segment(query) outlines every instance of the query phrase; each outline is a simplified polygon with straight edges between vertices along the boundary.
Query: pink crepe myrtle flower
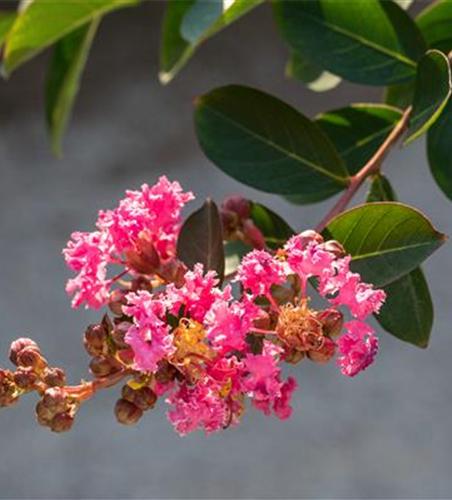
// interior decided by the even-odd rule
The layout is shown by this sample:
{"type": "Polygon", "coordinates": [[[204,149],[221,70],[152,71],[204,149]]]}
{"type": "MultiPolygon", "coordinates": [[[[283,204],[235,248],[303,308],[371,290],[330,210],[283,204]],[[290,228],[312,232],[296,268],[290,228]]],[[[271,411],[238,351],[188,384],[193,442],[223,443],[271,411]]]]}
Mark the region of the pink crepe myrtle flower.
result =
{"type": "Polygon", "coordinates": [[[374,335],[374,331],[368,324],[358,320],[354,320],[344,325],[348,333],[343,335],[337,342],[339,352],[342,356],[336,360],[337,365],[341,368],[342,374],[353,377],[360,372],[366,369],[374,360],[378,350],[378,338],[374,335]]]}
{"type": "Polygon", "coordinates": [[[177,287],[173,284],[168,285],[166,291],[166,295],[170,311],[173,315],[177,316],[183,307],[185,317],[189,317],[200,323],[203,322],[206,314],[217,299],[222,298],[229,301],[231,295],[229,286],[222,291],[218,288],[219,283],[219,279],[214,271],[209,271],[204,275],[203,264],[196,264],[193,271],[189,271],[185,274],[183,286],[177,287]]]}
{"type": "Polygon", "coordinates": [[[251,292],[253,298],[262,295],[269,296],[270,292],[271,286],[275,284],[281,284],[285,282],[286,278],[283,264],[274,258],[269,252],[262,250],[254,250],[246,255],[243,259],[237,270],[237,274],[234,281],[240,281],[245,289],[251,292]]]}
{"type": "Polygon", "coordinates": [[[268,341],[264,341],[264,348],[262,354],[257,355],[249,354],[243,361],[248,375],[244,378],[243,387],[248,396],[252,399],[253,406],[261,411],[268,417],[274,411],[277,417],[281,419],[288,419],[291,415],[291,411],[290,402],[292,393],[297,387],[296,381],[291,377],[285,382],[281,381],[281,370],[278,365],[279,360],[279,356],[282,350],[268,341]]]}
{"type": "Polygon", "coordinates": [[[76,277],[68,281],[66,288],[67,294],[74,294],[72,302],[72,307],[79,307],[84,301],[88,307],[96,309],[102,306],[105,302],[110,284],[110,281],[106,279],[107,269],[107,262],[105,258],[105,243],[100,232],[96,231],[91,233],[77,232],[72,233],[72,239],[63,251],[64,257],[69,267],[74,271],[78,273],[76,277]]]}
{"type": "Polygon", "coordinates": [[[98,308],[106,303],[109,289],[115,279],[107,280],[107,272],[109,264],[120,264],[128,267],[127,254],[139,254],[144,251],[148,260],[153,262],[166,261],[175,257],[175,249],[180,226],[182,208],[186,203],[194,198],[191,192],[184,193],[179,183],[171,182],[163,175],[153,187],[143,183],[140,191],[127,191],[125,197],[114,210],[100,211],[97,223],[98,230],[91,233],[74,233],[63,252],[66,261],[69,267],[79,275],[68,281],[67,292],[75,295],[72,303],[73,307],[78,307],[85,302],[87,307],[98,308]]]}
{"type": "Polygon", "coordinates": [[[145,371],[155,372],[157,369],[158,362],[173,354],[175,350],[173,343],[173,336],[170,331],[170,327],[165,320],[166,307],[163,301],[154,298],[152,294],[143,290],[136,293],[129,293],[127,296],[128,305],[123,307],[124,314],[132,317],[133,323],[128,330],[125,337],[125,341],[130,345],[134,353],[134,369],[141,371],[145,371]]]}
{"type": "Polygon", "coordinates": [[[287,264],[290,272],[299,275],[302,280],[305,280],[312,276],[320,276],[324,270],[329,268],[335,259],[334,255],[323,247],[324,246],[316,241],[305,242],[305,238],[304,239],[302,234],[293,236],[284,247],[287,254],[287,264]]]}
{"type": "Polygon", "coordinates": [[[236,301],[230,302],[223,299],[218,299],[212,306],[205,318],[206,329],[208,338],[211,342],[214,349],[224,354],[231,351],[242,350],[247,346],[245,339],[247,334],[252,330],[254,320],[260,318],[260,309],[253,302],[246,300],[240,302],[236,301]]]}

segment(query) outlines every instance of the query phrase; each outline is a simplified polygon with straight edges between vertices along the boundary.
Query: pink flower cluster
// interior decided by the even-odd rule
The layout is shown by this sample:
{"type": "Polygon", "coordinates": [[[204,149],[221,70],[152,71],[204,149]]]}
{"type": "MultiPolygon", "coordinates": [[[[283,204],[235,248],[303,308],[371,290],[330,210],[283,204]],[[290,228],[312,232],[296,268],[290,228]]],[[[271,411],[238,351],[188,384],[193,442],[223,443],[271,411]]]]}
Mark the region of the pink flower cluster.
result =
{"type": "Polygon", "coordinates": [[[258,411],[286,420],[291,414],[291,397],[298,384],[292,377],[283,380],[281,362],[296,363],[306,358],[316,362],[327,362],[337,353],[336,362],[343,374],[352,377],[372,364],[378,349],[378,340],[366,321],[370,314],[378,313],[386,294],[361,281],[360,276],[350,270],[350,260],[339,243],[325,240],[317,233],[309,230],[294,236],[276,254],[260,247],[242,258],[234,279],[242,292],[236,298],[230,285],[222,286],[215,272],[206,270],[199,263],[191,271],[177,260],[175,253],[182,207],[194,197],[163,177],[154,187],[142,186],[142,191],[130,191],[115,210],[100,213],[95,233],[73,233],[64,254],[69,265],[79,275],[68,283],[67,291],[75,294],[73,304],[75,308],[84,302],[92,308],[106,303],[113,280],[106,277],[108,264],[122,264],[133,279],[122,291],[120,302],[111,308],[116,315],[115,321],[125,332],[124,340],[127,353],[115,357],[138,376],[139,380],[170,405],[168,417],[181,436],[196,430],[204,430],[206,434],[238,424],[244,412],[247,398],[258,411]],[[308,285],[314,277],[318,291],[328,305],[327,309],[319,311],[309,308],[308,285]],[[349,314],[352,318],[343,325],[344,314],[349,314]]]}
{"type": "Polygon", "coordinates": [[[156,270],[174,257],[178,233],[180,228],[181,211],[185,204],[195,198],[191,192],[184,193],[179,183],[170,181],[163,175],[153,187],[143,184],[140,191],[127,191],[126,196],[114,210],[100,211],[96,225],[99,230],[92,232],[75,232],[63,252],[67,264],[78,275],[67,283],[67,292],[74,295],[72,305],[77,308],[84,303],[88,307],[97,309],[106,303],[109,291],[116,278],[107,278],[107,267],[114,264],[125,266],[128,271],[151,271],[156,270]]]}

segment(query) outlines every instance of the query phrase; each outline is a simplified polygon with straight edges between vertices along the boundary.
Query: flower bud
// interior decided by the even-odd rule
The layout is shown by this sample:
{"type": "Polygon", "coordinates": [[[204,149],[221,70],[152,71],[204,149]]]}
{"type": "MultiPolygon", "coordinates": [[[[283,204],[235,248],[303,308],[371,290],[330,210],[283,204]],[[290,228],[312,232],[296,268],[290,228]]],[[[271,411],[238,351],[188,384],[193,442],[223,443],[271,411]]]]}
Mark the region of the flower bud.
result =
{"type": "Polygon", "coordinates": [[[271,319],[269,313],[262,309],[259,309],[258,312],[257,317],[253,322],[253,326],[256,328],[264,330],[269,330],[271,325],[271,319]]]}
{"type": "Polygon", "coordinates": [[[343,258],[346,254],[344,247],[337,241],[333,240],[329,240],[324,243],[324,249],[329,252],[335,255],[336,258],[343,258]]]}
{"type": "Polygon", "coordinates": [[[131,347],[126,343],[124,339],[126,334],[131,327],[131,323],[124,321],[116,325],[111,332],[111,336],[114,342],[119,349],[127,349],[131,347]]]}
{"type": "Polygon", "coordinates": [[[117,366],[113,365],[112,360],[105,358],[96,357],[91,360],[90,365],[90,370],[93,375],[98,378],[103,378],[117,372],[118,370],[117,366]]]}
{"type": "Polygon", "coordinates": [[[20,368],[13,374],[14,381],[18,388],[24,391],[31,391],[37,388],[39,380],[38,376],[32,368],[20,368]]]}
{"type": "Polygon", "coordinates": [[[144,411],[151,409],[154,407],[157,400],[157,395],[153,390],[148,387],[143,387],[135,391],[134,400],[134,404],[139,408],[144,411]]]}
{"type": "Polygon", "coordinates": [[[284,357],[284,361],[291,364],[296,364],[302,360],[305,356],[305,352],[294,349],[290,349],[285,353],[284,357]]]}
{"type": "Polygon", "coordinates": [[[260,229],[256,226],[252,220],[248,219],[243,222],[242,230],[244,238],[244,242],[256,249],[264,249],[266,246],[265,239],[260,229]]]}
{"type": "Polygon", "coordinates": [[[89,325],[85,331],[84,338],[83,342],[86,350],[92,356],[98,356],[104,354],[108,352],[107,339],[107,331],[102,324],[93,324],[89,325]]]}
{"type": "Polygon", "coordinates": [[[147,275],[156,273],[154,272],[159,269],[161,263],[159,254],[156,249],[152,241],[152,237],[147,232],[143,231],[139,234],[138,240],[133,249],[126,252],[126,256],[128,264],[130,267],[139,273],[147,275]]]}
{"type": "Polygon", "coordinates": [[[158,369],[155,375],[155,380],[160,383],[165,384],[172,382],[175,378],[177,374],[177,369],[171,364],[166,361],[161,361],[158,365],[158,369]]]}
{"type": "Polygon", "coordinates": [[[10,349],[9,358],[13,364],[17,366],[18,362],[17,360],[19,352],[21,352],[24,348],[28,347],[32,347],[39,351],[37,344],[31,339],[27,338],[20,338],[12,342],[10,349]]]}
{"type": "Polygon", "coordinates": [[[64,413],[59,413],[55,415],[50,424],[51,431],[59,433],[71,430],[74,421],[74,417],[68,412],[62,412],[64,413]]]}
{"type": "Polygon", "coordinates": [[[299,236],[303,247],[307,245],[312,242],[315,242],[320,244],[323,243],[324,239],[323,238],[320,234],[313,230],[306,230],[299,234],[299,236]]]}
{"type": "Polygon", "coordinates": [[[119,399],[116,404],[114,409],[116,417],[119,423],[126,425],[131,425],[137,422],[143,415],[143,411],[134,404],[124,399],[119,399]]]}
{"type": "Polygon", "coordinates": [[[64,371],[60,368],[55,367],[53,368],[48,368],[45,373],[43,380],[46,385],[50,387],[64,387],[66,383],[66,376],[64,371]]]}
{"type": "Polygon", "coordinates": [[[68,401],[66,392],[61,388],[57,387],[53,387],[46,390],[42,399],[42,402],[45,408],[49,409],[54,414],[58,412],[64,412],[68,407],[68,401]]]}
{"type": "Polygon", "coordinates": [[[314,350],[308,352],[309,359],[315,362],[320,363],[325,363],[330,361],[334,355],[336,349],[336,345],[333,340],[325,336],[323,346],[318,350],[314,351],[314,350]]]}
{"type": "Polygon", "coordinates": [[[116,289],[111,292],[109,298],[108,306],[113,313],[119,316],[121,316],[123,313],[122,307],[127,304],[126,296],[130,291],[120,289],[116,289]]]}
{"type": "Polygon", "coordinates": [[[17,364],[19,367],[30,368],[37,372],[41,372],[43,370],[47,367],[47,362],[42,356],[39,348],[33,346],[29,346],[20,350],[17,354],[17,364]]]}
{"type": "Polygon", "coordinates": [[[343,320],[344,322],[343,314],[339,311],[335,309],[329,309],[319,313],[317,318],[321,323],[324,334],[334,338],[338,336],[341,332],[343,327],[343,320]]]}
{"type": "Polygon", "coordinates": [[[45,406],[44,402],[42,400],[37,403],[36,408],[36,417],[38,421],[39,424],[43,426],[49,426],[51,421],[53,418],[55,414],[55,412],[51,409],[45,406]]]}
{"type": "Polygon", "coordinates": [[[0,369],[0,407],[10,406],[18,400],[19,395],[16,384],[14,382],[12,373],[8,370],[0,369]]]}
{"type": "Polygon", "coordinates": [[[221,211],[234,213],[238,218],[240,220],[248,219],[251,215],[251,205],[250,201],[246,199],[239,195],[231,195],[224,200],[221,204],[221,211]]]}

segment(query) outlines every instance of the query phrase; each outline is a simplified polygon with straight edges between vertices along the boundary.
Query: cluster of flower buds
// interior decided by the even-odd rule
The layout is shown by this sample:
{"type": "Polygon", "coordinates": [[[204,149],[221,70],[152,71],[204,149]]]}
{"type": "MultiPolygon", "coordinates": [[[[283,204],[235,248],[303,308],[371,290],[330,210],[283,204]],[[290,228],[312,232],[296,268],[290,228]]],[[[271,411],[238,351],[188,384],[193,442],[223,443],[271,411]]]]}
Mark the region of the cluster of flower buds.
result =
{"type": "Polygon", "coordinates": [[[14,343],[10,360],[19,367],[16,373],[0,370],[0,404],[12,404],[24,391],[37,390],[41,396],[37,409],[39,422],[55,431],[69,430],[79,404],[101,389],[113,386],[127,378],[115,407],[116,420],[126,425],[135,423],[160,400],[169,405],[168,417],[181,436],[199,429],[207,434],[238,424],[244,413],[247,399],[258,411],[284,419],[291,416],[291,397],[298,384],[293,377],[283,378],[282,363],[294,364],[306,359],[322,364],[334,359],[344,375],[354,376],[372,363],[378,348],[378,340],[366,320],[370,314],[378,313],[386,294],[361,281],[360,276],[350,270],[350,259],[337,241],[324,241],[321,235],[310,230],[294,236],[278,251],[269,251],[261,234],[251,221],[249,202],[238,197],[230,197],[222,208],[226,237],[239,238],[256,248],[242,258],[233,279],[241,293],[235,297],[231,285],[221,283],[216,273],[198,264],[189,270],[176,256],[176,245],[180,227],[180,213],[185,203],[193,198],[192,193],[184,193],[179,185],[162,177],[154,187],[144,185],[140,191],[130,191],[115,210],[100,212],[96,231],[92,233],[74,233],[64,253],[67,263],[78,275],[68,283],[67,291],[74,295],[73,306],[109,307],[113,318],[105,316],[99,324],[89,326],[85,332],[84,345],[91,358],[90,368],[94,381],[66,387],[63,372],[48,367],[34,342],[23,339],[14,343]],[[312,282],[326,305],[320,309],[312,308],[309,292],[312,282]],[[111,279],[106,276],[110,266],[122,266],[121,272],[111,279]]]}

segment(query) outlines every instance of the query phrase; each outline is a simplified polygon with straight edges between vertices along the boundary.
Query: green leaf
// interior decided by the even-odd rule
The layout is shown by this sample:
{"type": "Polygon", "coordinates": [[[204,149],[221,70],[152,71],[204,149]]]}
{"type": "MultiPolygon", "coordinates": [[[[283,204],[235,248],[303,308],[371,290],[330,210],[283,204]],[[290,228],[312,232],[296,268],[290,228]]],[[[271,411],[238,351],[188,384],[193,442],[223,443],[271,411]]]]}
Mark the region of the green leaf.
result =
{"type": "Polygon", "coordinates": [[[297,79],[304,83],[306,87],[315,92],[323,92],[331,90],[338,86],[341,82],[341,78],[333,74],[323,70],[323,69],[303,56],[300,52],[292,51],[291,57],[286,67],[286,75],[290,78],[297,79]]]}
{"type": "Polygon", "coordinates": [[[411,207],[398,203],[383,202],[361,205],[339,215],[329,223],[325,231],[325,236],[338,241],[344,245],[346,252],[352,256],[351,268],[360,274],[364,280],[377,286],[384,286],[400,278],[414,269],[445,242],[446,237],[435,230],[431,223],[422,213],[411,207]]]}
{"type": "Polygon", "coordinates": [[[225,243],[224,247],[225,257],[225,276],[235,273],[243,257],[248,253],[254,249],[241,241],[231,241],[225,243]]]}
{"type": "Polygon", "coordinates": [[[408,144],[428,130],[439,117],[446,105],[452,92],[451,71],[448,59],[442,52],[435,50],[430,50],[426,54],[419,63],[412,111],[410,121],[410,134],[403,144],[408,144]]]}
{"type": "Polygon", "coordinates": [[[450,99],[441,115],[435,123],[429,130],[427,136],[427,154],[430,167],[433,177],[440,188],[447,197],[452,200],[452,159],[451,148],[452,126],[452,101],[450,99]]]}
{"type": "Polygon", "coordinates": [[[264,191],[281,194],[295,194],[322,200],[346,187],[348,180],[345,168],[331,143],[316,125],[287,104],[270,95],[251,88],[239,86],[226,86],[212,91],[196,100],[195,115],[195,127],[199,142],[206,155],[223,171],[240,182],[264,191]]]}
{"type": "Polygon", "coordinates": [[[261,204],[256,202],[252,202],[251,207],[251,214],[250,218],[263,234],[266,244],[271,248],[276,249],[284,245],[289,238],[295,234],[294,230],[277,214],[268,208],[261,204]]]}
{"type": "Polygon", "coordinates": [[[404,84],[393,85],[386,88],[383,99],[386,104],[394,106],[399,108],[404,109],[411,105],[413,101],[414,96],[415,84],[414,80],[404,84]]]}
{"type": "MultiPolygon", "coordinates": [[[[433,322],[433,305],[428,286],[421,268],[416,268],[408,274],[387,285],[383,288],[387,295],[386,300],[379,314],[374,316],[384,329],[396,337],[420,347],[427,346],[433,322]]],[[[396,201],[396,196],[389,181],[380,173],[372,181],[366,202],[391,201],[396,201]]]]}
{"type": "Polygon", "coordinates": [[[340,0],[299,0],[287,1],[281,0],[275,3],[275,10],[281,31],[293,49],[301,52],[310,60],[331,72],[351,81],[371,85],[386,85],[405,82],[415,77],[417,62],[425,51],[425,44],[419,31],[411,17],[393,2],[373,0],[358,1],[340,0]]]}
{"type": "Polygon", "coordinates": [[[57,43],[53,53],[46,85],[46,114],[48,126],[51,134],[52,148],[57,156],[61,156],[62,141],[80,83],[81,78],[88,56],[91,45],[99,23],[101,19],[95,19],[88,25],[82,27],[68,35],[57,43]]]}
{"type": "Polygon", "coordinates": [[[385,105],[377,104],[353,104],[346,107],[323,113],[316,118],[316,123],[330,139],[343,159],[348,170],[351,175],[356,174],[374,154],[382,144],[402,115],[399,109],[385,105]]]}
{"type": "Polygon", "coordinates": [[[16,16],[15,12],[12,12],[0,11],[0,50],[2,46],[4,41],[7,36],[10,29],[14,21],[15,16],[16,16]]]}
{"type": "Polygon", "coordinates": [[[12,27],[7,39],[4,56],[3,69],[4,74],[8,75],[19,66],[39,53],[43,50],[85,24],[112,11],[138,4],[138,0],[69,0],[59,1],[33,0],[26,8],[19,13],[12,27]]]}
{"type": "Polygon", "coordinates": [[[202,1],[184,0],[167,0],[166,10],[161,38],[160,57],[160,68],[159,77],[162,84],[169,83],[188,61],[203,42],[213,36],[226,27],[243,16],[263,2],[263,0],[235,0],[224,8],[226,2],[222,2],[223,10],[214,20],[213,13],[218,12],[218,0],[212,3],[207,0],[202,1]]]}
{"type": "Polygon", "coordinates": [[[376,318],[383,328],[396,337],[402,340],[423,348],[427,347],[433,323],[434,309],[427,282],[421,268],[417,268],[408,274],[391,283],[384,287],[387,297],[385,303],[376,318]]]}
{"type": "Polygon", "coordinates": [[[198,263],[203,264],[205,270],[212,270],[216,271],[221,282],[223,280],[225,267],[225,260],[222,235],[222,230],[220,214],[216,204],[212,200],[208,199],[200,209],[195,212],[186,220],[181,229],[178,240],[177,247],[177,254],[179,259],[183,262],[191,269],[198,263]]]}
{"type": "Polygon", "coordinates": [[[367,203],[378,202],[392,201],[396,201],[396,197],[391,185],[386,177],[382,174],[377,174],[372,180],[367,196],[366,201],[367,203]]]}
{"type": "Polygon", "coordinates": [[[440,0],[440,1],[432,3],[420,13],[416,20],[416,22],[422,33],[427,43],[429,48],[435,48],[447,53],[452,49],[452,0],[440,0]]]}

